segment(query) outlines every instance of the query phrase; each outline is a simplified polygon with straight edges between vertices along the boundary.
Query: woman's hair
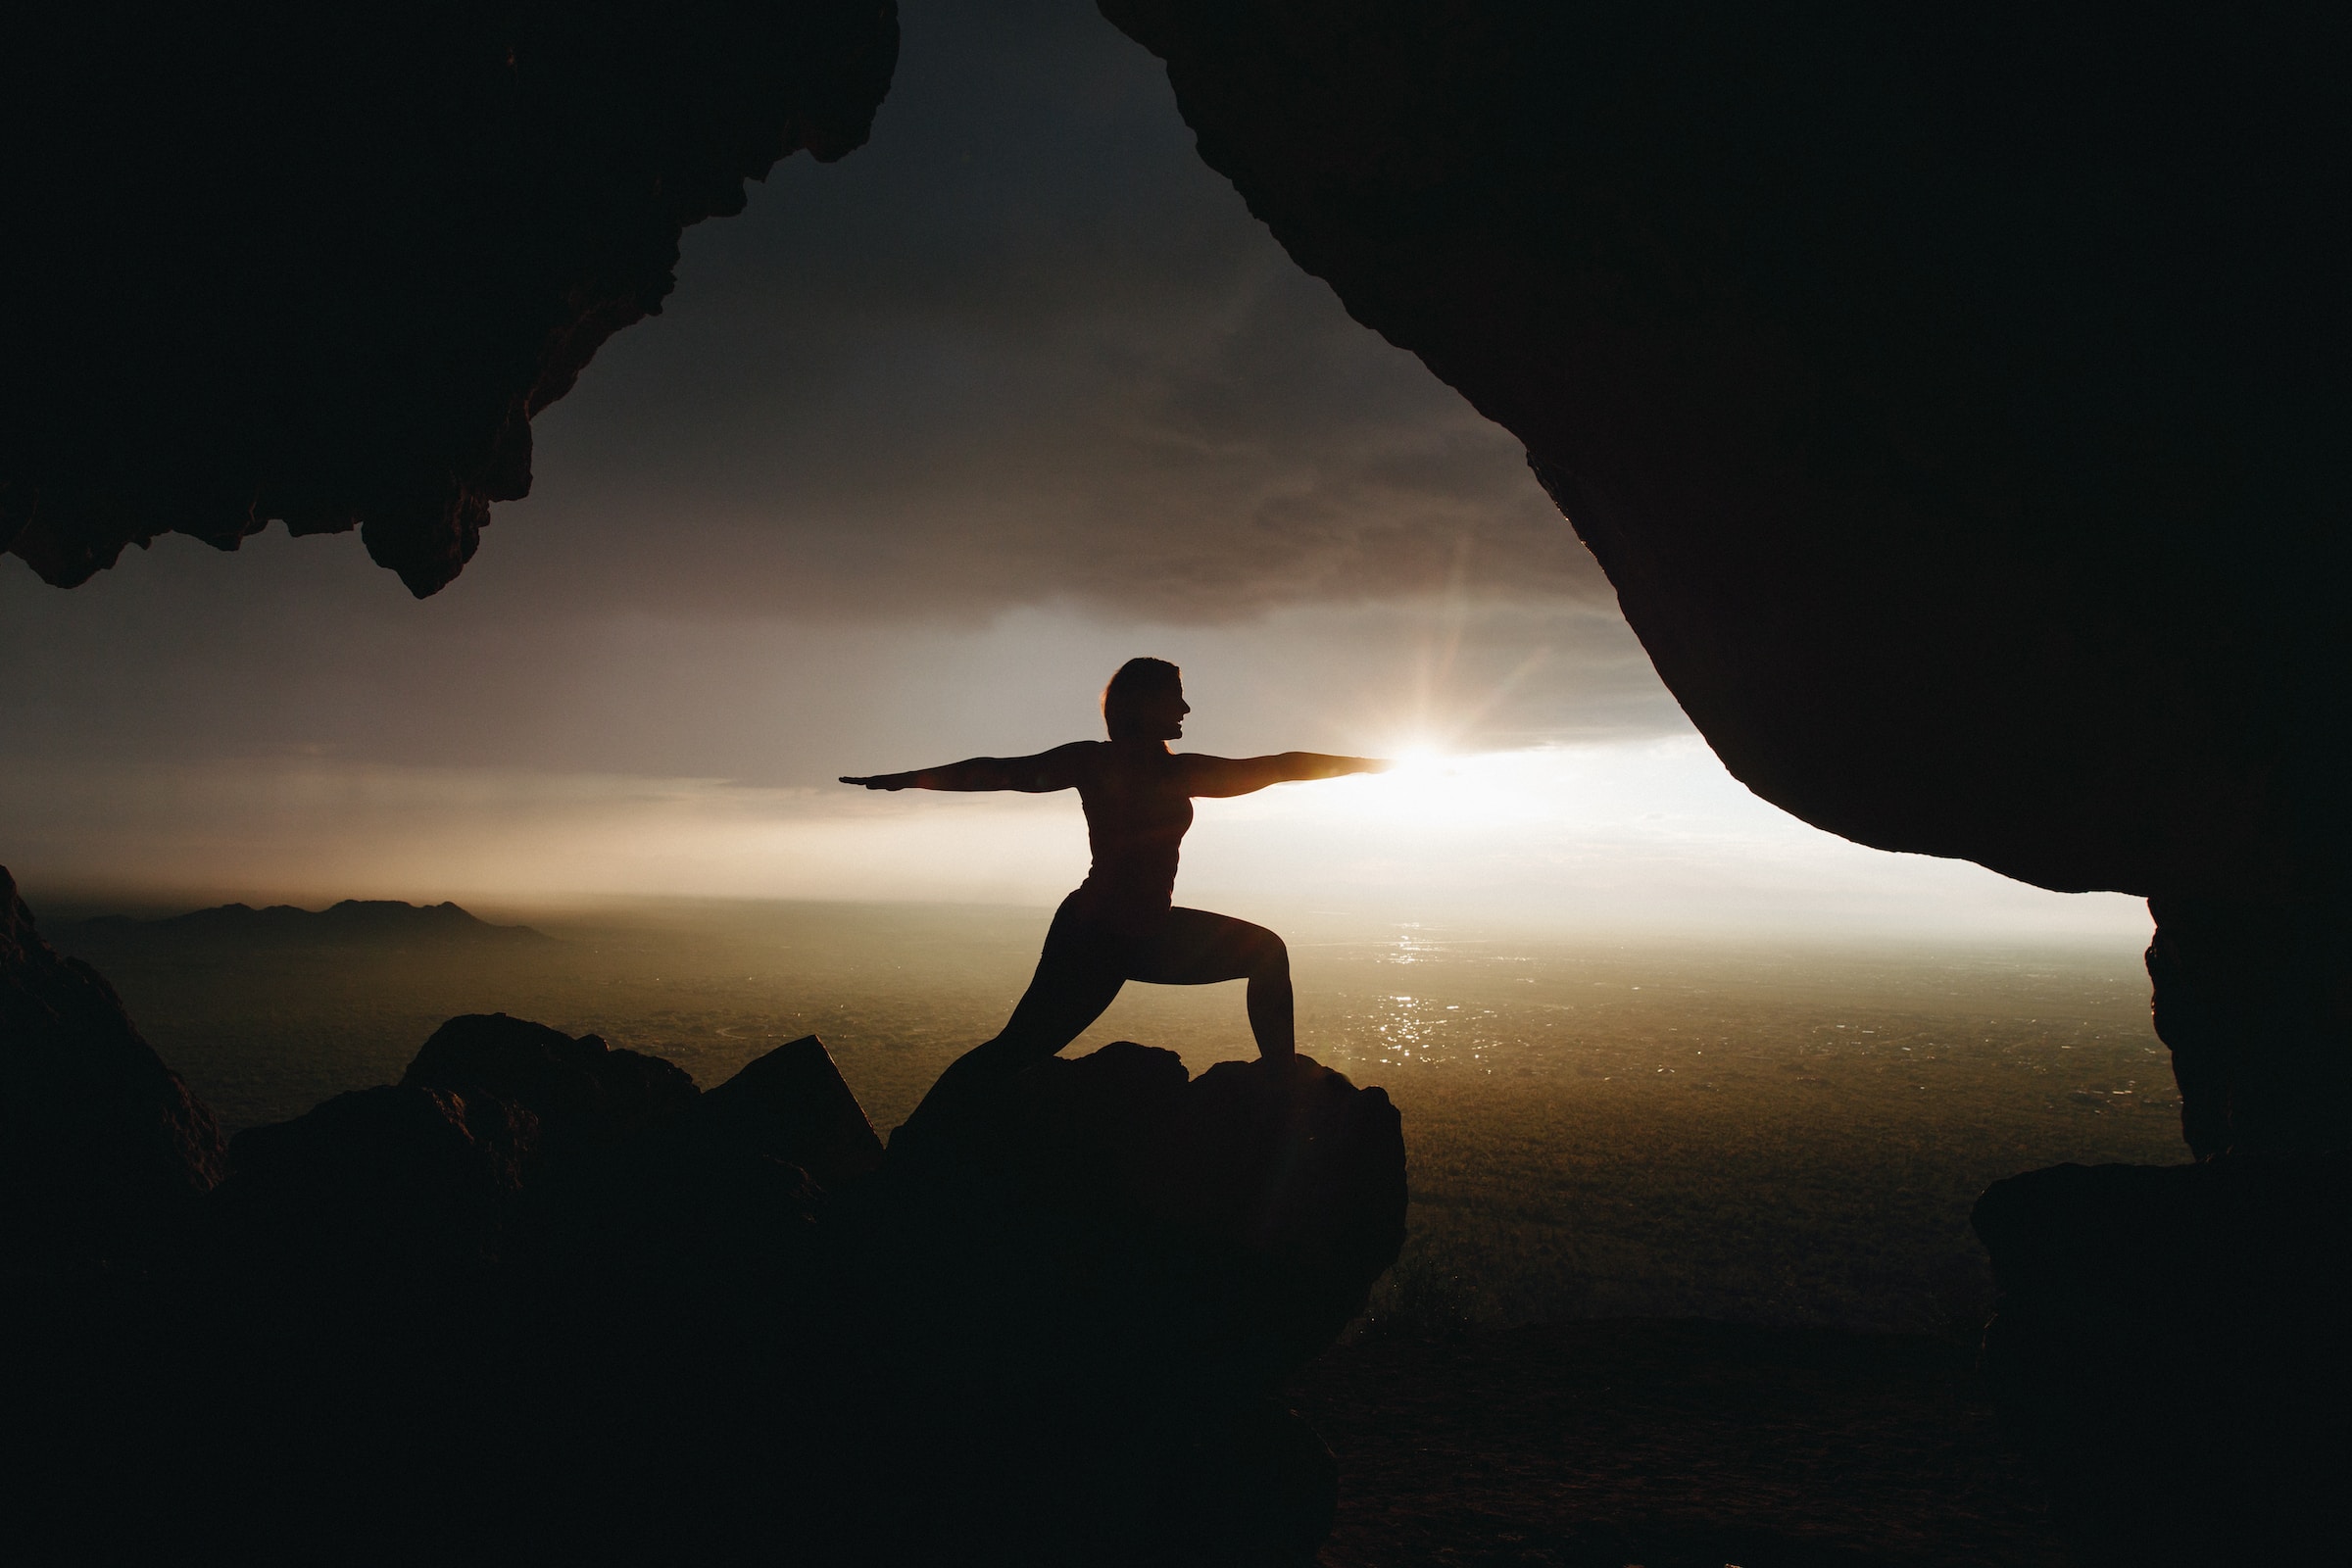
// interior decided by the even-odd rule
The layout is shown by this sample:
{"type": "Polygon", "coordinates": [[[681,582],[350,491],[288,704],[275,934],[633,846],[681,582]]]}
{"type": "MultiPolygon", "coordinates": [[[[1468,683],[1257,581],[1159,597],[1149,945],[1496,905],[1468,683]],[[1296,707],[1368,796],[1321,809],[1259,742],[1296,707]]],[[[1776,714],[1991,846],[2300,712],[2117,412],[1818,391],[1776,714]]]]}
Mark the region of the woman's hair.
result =
{"type": "Polygon", "coordinates": [[[1134,731],[1134,704],[1145,696],[1181,687],[1181,671],[1177,665],[1156,658],[1144,657],[1130,660],[1117,670],[1104,688],[1102,701],[1102,712],[1108,733],[1113,740],[1128,738],[1134,731]]]}

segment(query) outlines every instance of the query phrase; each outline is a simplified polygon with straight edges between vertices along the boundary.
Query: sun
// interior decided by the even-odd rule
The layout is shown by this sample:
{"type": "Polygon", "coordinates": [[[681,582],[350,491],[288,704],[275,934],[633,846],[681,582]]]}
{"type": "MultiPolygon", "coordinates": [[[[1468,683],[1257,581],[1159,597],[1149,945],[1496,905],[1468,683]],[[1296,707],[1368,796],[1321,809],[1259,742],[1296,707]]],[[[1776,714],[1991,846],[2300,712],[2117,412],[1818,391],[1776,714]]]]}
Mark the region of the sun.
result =
{"type": "Polygon", "coordinates": [[[1383,748],[1380,753],[1392,764],[1384,771],[1344,781],[1325,807],[1384,832],[1450,831],[1511,814],[1510,782],[1495,765],[1496,759],[1455,752],[1425,736],[1414,736],[1383,748]]]}
{"type": "Polygon", "coordinates": [[[1394,746],[1386,754],[1393,764],[1388,771],[1391,775],[1424,775],[1443,765],[1446,759],[1446,751],[1434,742],[1418,740],[1394,746]]]}

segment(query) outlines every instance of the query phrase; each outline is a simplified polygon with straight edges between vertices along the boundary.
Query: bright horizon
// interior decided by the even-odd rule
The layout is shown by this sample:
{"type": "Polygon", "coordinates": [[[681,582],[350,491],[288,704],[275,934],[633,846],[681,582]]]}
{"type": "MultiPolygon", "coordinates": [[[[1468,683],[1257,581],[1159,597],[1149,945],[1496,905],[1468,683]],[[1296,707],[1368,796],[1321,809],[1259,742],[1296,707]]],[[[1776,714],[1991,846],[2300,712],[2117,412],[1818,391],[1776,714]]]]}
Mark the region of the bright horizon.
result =
{"type": "MultiPolygon", "coordinates": [[[[233,759],[88,778],[45,823],[37,798],[15,801],[17,872],[28,895],[77,906],[188,907],[236,900],[319,906],[344,898],[446,899],[493,909],[552,908],[622,897],[1053,905],[1086,873],[1086,830],[1075,795],[870,794],[842,786],[761,787],[718,780],[233,759]]],[[[2027,886],[1969,863],[1869,850],[1805,825],[1740,787],[1693,734],[1459,754],[1427,750],[1392,774],[1287,785],[1234,801],[1200,801],[1177,890],[1178,901],[1259,918],[1315,916],[1354,925],[1435,920],[1531,935],[2145,940],[2145,905],[2121,895],[2061,895],[2027,886]]]]}

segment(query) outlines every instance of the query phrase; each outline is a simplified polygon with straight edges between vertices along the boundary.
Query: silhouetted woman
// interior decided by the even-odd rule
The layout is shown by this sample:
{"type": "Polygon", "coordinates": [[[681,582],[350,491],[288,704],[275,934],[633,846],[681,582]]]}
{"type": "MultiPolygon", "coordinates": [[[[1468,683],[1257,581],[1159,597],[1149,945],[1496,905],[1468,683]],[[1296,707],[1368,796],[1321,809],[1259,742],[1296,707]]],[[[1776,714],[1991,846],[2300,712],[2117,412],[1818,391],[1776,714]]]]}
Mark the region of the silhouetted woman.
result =
{"type": "Polygon", "coordinates": [[[867,788],[1044,793],[1076,788],[1088,825],[1093,866],[1083,884],[1063,901],[1051,924],[1034,978],[1002,1033],[950,1065],[912,1119],[924,1120],[945,1104],[962,1102],[1061,1051],[1106,1009],[1127,980],[1185,986],[1247,979],[1247,1012],[1261,1057],[1280,1060],[1295,1054],[1294,1002],[1286,946],[1271,930],[1228,916],[1171,906],[1181,840],[1193,821],[1193,797],[1240,797],[1274,784],[1381,770],[1386,761],[1298,752],[1242,760],[1169,752],[1189,712],[1177,665],[1142,657],[1120,666],[1102,695],[1108,742],[1075,742],[1023,759],[981,758],[905,773],[842,779],[867,788]]]}

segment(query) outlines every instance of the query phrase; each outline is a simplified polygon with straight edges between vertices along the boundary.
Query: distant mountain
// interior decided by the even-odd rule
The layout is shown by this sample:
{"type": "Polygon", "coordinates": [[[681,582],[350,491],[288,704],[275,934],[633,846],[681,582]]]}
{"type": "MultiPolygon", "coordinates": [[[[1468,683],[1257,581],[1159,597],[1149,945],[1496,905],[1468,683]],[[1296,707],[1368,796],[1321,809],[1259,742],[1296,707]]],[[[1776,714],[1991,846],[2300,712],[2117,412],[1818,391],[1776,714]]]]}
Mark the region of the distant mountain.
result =
{"type": "Polygon", "coordinates": [[[421,906],[396,901],[346,900],[318,911],[283,905],[258,908],[238,902],[163,919],[141,920],[120,915],[47,923],[56,942],[197,944],[237,947],[329,946],[516,946],[550,944],[556,940],[525,926],[503,926],[486,923],[453,902],[421,906]]]}

